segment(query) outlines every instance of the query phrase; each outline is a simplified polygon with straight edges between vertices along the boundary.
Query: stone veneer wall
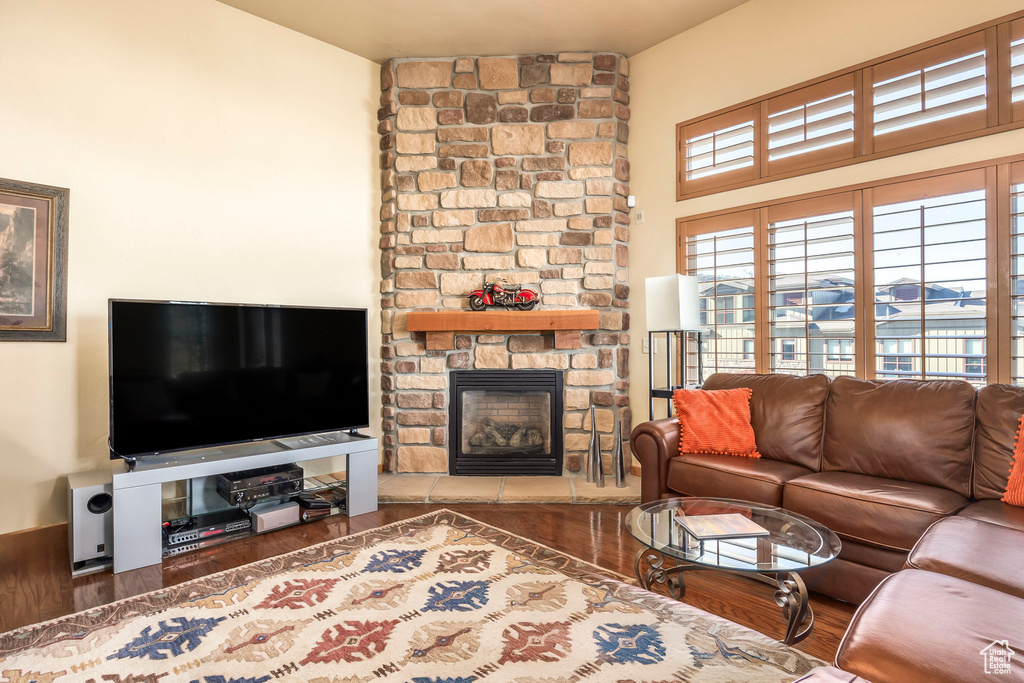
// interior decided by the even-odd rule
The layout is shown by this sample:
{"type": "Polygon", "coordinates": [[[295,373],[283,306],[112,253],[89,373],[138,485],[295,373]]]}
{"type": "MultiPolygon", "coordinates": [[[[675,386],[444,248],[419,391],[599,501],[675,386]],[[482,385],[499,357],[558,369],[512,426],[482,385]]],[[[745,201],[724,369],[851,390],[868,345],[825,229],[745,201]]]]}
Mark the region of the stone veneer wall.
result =
{"type": "Polygon", "coordinates": [[[580,473],[589,441],[589,408],[597,407],[597,425],[606,454],[612,446],[614,421],[621,416],[627,436],[631,419],[628,403],[628,180],[628,60],[619,54],[565,53],[509,57],[390,60],[382,66],[380,123],[382,183],[381,236],[382,367],[384,470],[402,472],[448,472],[448,371],[452,369],[548,368],[565,370],[564,470],[580,473]],[[599,309],[601,330],[584,331],[580,350],[554,350],[552,335],[459,334],[453,351],[426,350],[423,333],[409,332],[405,323],[408,310],[468,309],[468,293],[499,276],[541,292],[541,309],[599,309]]]}

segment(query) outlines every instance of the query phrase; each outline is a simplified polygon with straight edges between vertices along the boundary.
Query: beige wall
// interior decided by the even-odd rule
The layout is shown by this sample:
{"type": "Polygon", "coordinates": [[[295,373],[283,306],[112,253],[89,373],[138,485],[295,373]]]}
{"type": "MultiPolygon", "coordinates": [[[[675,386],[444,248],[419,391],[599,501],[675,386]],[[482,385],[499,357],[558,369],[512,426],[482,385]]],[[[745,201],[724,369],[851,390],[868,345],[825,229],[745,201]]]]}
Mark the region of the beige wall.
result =
{"type": "Polygon", "coordinates": [[[644,278],[675,272],[675,219],[704,212],[1021,152],[1024,148],[1024,129],[810,175],[679,202],[675,200],[675,125],[680,122],[1020,10],[1020,3],[1013,0],[898,0],[753,0],[631,58],[631,104],[630,139],[631,189],[646,217],[643,225],[633,222],[630,242],[632,334],[631,395],[635,424],[648,418],[648,356],[641,353],[641,340],[646,338],[644,278]]]}
{"type": "Polygon", "coordinates": [[[0,343],[0,533],[65,520],[65,474],[107,465],[107,381],[106,300],[115,297],[367,307],[371,312],[371,415],[379,411],[378,291],[378,185],[376,119],[379,67],[374,63],[211,0],[31,0],[0,0],[0,177],[70,188],[68,335],[67,343],[0,343]]]}

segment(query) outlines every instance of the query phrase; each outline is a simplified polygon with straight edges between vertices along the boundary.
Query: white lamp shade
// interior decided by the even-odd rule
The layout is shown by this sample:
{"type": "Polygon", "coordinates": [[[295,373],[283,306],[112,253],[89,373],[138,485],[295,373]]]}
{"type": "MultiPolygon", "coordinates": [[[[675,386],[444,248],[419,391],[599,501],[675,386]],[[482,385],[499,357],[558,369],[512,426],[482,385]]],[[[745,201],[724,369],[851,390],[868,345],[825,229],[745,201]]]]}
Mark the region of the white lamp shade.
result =
{"type": "Polygon", "coordinates": [[[681,330],[690,331],[700,331],[700,312],[697,276],[674,275],[646,278],[646,302],[647,328],[648,332],[681,330]]]}

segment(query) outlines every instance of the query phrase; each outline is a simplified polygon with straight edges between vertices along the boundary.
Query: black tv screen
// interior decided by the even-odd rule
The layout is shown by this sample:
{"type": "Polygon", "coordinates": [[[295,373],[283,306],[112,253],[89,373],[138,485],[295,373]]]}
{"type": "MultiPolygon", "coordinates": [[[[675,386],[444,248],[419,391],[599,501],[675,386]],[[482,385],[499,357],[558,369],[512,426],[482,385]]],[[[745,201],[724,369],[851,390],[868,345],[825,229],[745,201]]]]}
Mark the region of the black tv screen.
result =
{"type": "Polygon", "coordinates": [[[297,435],[362,428],[369,426],[368,389],[367,310],[358,309],[109,300],[110,458],[152,455],[166,452],[297,435]]]}

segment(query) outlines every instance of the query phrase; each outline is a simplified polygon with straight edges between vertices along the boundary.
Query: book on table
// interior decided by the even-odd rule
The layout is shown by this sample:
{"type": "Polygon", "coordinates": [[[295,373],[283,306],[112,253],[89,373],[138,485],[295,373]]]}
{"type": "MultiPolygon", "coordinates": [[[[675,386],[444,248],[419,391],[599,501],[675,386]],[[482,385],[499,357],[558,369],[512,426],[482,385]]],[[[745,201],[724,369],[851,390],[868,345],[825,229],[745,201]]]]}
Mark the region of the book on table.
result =
{"type": "Polygon", "coordinates": [[[677,515],[675,519],[689,536],[701,541],[707,540],[765,536],[769,535],[769,531],[750,519],[739,513],[702,515],[691,516],[677,515]]]}

